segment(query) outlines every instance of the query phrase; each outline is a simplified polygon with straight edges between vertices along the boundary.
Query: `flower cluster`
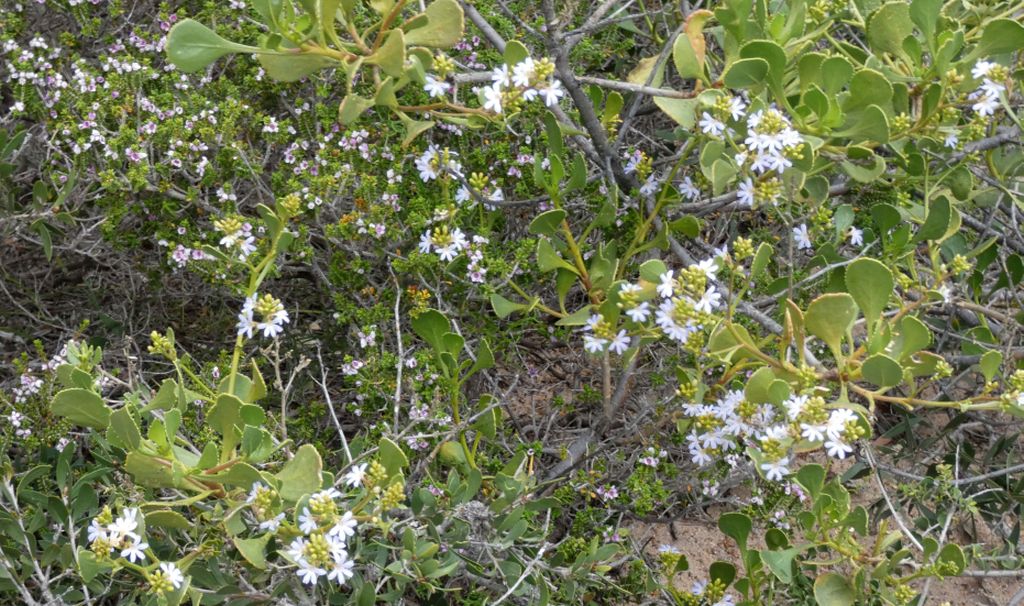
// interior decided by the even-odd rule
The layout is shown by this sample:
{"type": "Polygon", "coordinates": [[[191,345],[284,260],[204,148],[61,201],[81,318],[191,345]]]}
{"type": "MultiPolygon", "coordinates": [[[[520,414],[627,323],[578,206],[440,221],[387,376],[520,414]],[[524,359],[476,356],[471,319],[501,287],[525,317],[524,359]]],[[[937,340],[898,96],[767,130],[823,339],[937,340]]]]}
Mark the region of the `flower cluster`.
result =
{"type": "Polygon", "coordinates": [[[749,446],[759,453],[759,467],[768,480],[781,481],[789,472],[793,448],[798,445],[808,448],[824,446],[829,456],[841,459],[852,452],[851,442],[862,437],[864,429],[859,425],[859,417],[849,408],[836,408],[829,410],[823,398],[811,395],[794,395],[779,404],[750,402],[742,391],[730,391],[713,403],[688,403],[683,405],[684,414],[692,420],[687,440],[691,460],[698,465],[707,465],[723,455],[749,446]]]}
{"type": "Polygon", "coordinates": [[[442,150],[432,143],[427,150],[416,159],[415,164],[422,181],[427,182],[448,174],[460,179],[463,175],[461,163],[457,159],[458,154],[446,148],[442,150]]]}
{"type": "Polygon", "coordinates": [[[1008,78],[1008,70],[1003,66],[992,62],[981,60],[970,70],[973,78],[983,80],[978,88],[967,97],[974,102],[972,109],[981,117],[992,116],[998,108],[1000,103],[1000,97],[1006,90],[1005,85],[1000,82],[1008,78]]]}
{"type": "MultiPolygon", "coordinates": [[[[296,573],[304,584],[315,585],[322,576],[343,586],[354,575],[354,563],[348,553],[347,541],[356,534],[358,523],[350,510],[341,515],[337,501],[342,495],[335,489],[331,488],[311,495],[298,517],[299,529],[303,535],[292,540],[284,554],[298,566],[296,573]]],[[[259,494],[268,490],[265,486],[257,484],[253,488],[253,493],[259,494]]],[[[254,505],[259,503],[258,495],[254,501],[254,505]]]]}
{"type": "Polygon", "coordinates": [[[442,260],[449,262],[455,259],[458,254],[469,247],[469,241],[460,228],[451,229],[445,226],[435,228],[429,229],[422,234],[418,247],[419,252],[426,254],[433,252],[442,260]]]}
{"type": "MultiPolygon", "coordinates": [[[[134,563],[145,561],[147,557],[146,551],[150,547],[136,530],[141,530],[138,519],[139,508],[127,508],[122,511],[122,515],[115,519],[109,507],[105,507],[98,516],[91,521],[87,531],[91,549],[99,558],[109,558],[111,553],[119,553],[120,557],[134,563]]],[[[175,589],[180,586],[183,576],[174,564],[167,563],[167,567],[177,573],[173,577],[178,582],[172,583],[175,589]]]]}
{"type": "Polygon", "coordinates": [[[712,313],[720,306],[722,296],[714,284],[719,269],[717,258],[709,258],[680,270],[678,277],[675,270],[667,270],[659,275],[659,282],[653,290],[642,282],[637,284],[627,282],[620,285],[617,294],[619,307],[628,319],[628,329],[620,328],[599,314],[591,315],[583,329],[584,348],[591,353],[601,353],[607,350],[622,356],[633,343],[631,332],[635,335],[663,335],[681,344],[686,344],[690,337],[707,325],[712,313]],[[653,316],[655,328],[645,325],[653,316]],[[653,300],[658,298],[660,302],[655,304],[653,300]]]}
{"type": "Polygon", "coordinates": [[[541,98],[548,107],[556,106],[565,93],[560,81],[553,77],[555,66],[550,60],[545,58],[536,61],[528,57],[510,68],[506,64],[492,70],[492,86],[484,87],[481,91],[484,109],[500,114],[518,111],[523,104],[541,98]]]}
{"type": "Polygon", "coordinates": [[[241,311],[238,315],[237,331],[239,336],[244,336],[251,339],[255,331],[261,331],[264,337],[276,337],[284,331],[283,325],[289,322],[290,318],[282,303],[270,294],[259,296],[255,294],[247,297],[241,311]],[[254,316],[258,313],[262,320],[257,322],[254,316]]]}
{"type": "Polygon", "coordinates": [[[214,222],[214,226],[222,235],[219,244],[230,252],[235,252],[239,261],[244,262],[256,249],[255,238],[252,234],[252,225],[235,217],[228,217],[214,222]]]}

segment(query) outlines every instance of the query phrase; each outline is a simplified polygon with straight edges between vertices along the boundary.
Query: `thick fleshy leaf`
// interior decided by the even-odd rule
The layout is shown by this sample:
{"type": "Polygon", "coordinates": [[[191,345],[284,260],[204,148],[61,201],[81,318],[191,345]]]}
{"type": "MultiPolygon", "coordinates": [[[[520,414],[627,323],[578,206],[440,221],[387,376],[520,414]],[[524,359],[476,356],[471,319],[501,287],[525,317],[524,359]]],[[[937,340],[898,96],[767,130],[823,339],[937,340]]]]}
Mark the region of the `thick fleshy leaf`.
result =
{"type": "Polygon", "coordinates": [[[425,12],[410,20],[409,25],[423,24],[415,28],[405,30],[405,42],[409,45],[419,45],[434,48],[448,48],[459,42],[463,35],[464,29],[464,13],[462,7],[454,0],[437,0],[425,8],[425,12]]]}
{"type": "Polygon", "coordinates": [[[54,414],[67,418],[74,424],[101,430],[105,430],[110,423],[111,410],[99,395],[89,390],[80,388],[64,389],[55,396],[51,405],[51,409],[54,414]]]}
{"type": "Polygon", "coordinates": [[[874,259],[868,258],[862,258],[853,262],[847,267],[845,278],[847,289],[861,310],[870,328],[878,321],[892,294],[894,286],[894,281],[891,270],[884,264],[874,259]]]}
{"type": "Polygon", "coordinates": [[[184,72],[193,72],[203,69],[224,55],[235,53],[248,53],[259,52],[258,48],[232,42],[223,38],[204,25],[192,19],[185,19],[170,29],[166,42],[168,60],[184,72]]]}
{"type": "Polygon", "coordinates": [[[281,483],[279,494],[283,500],[294,503],[304,496],[320,489],[321,485],[322,462],[319,452],[311,444],[305,444],[300,447],[293,458],[277,473],[276,477],[281,483]]]}
{"type": "Polygon", "coordinates": [[[805,325],[810,332],[827,344],[837,358],[842,358],[841,347],[842,339],[850,330],[857,316],[857,307],[853,297],[846,293],[829,293],[819,297],[810,304],[805,315],[805,325]]]}

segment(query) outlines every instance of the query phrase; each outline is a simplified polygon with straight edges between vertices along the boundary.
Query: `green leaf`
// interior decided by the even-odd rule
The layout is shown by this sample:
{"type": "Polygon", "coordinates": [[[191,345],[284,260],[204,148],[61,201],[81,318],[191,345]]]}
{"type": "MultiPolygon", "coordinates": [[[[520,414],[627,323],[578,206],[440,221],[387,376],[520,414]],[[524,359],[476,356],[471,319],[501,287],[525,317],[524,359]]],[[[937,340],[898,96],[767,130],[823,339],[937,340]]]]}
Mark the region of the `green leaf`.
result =
{"type": "Polygon", "coordinates": [[[146,526],[166,529],[183,530],[191,530],[195,524],[176,511],[168,509],[149,511],[145,515],[146,526]]]}
{"type": "Polygon", "coordinates": [[[770,261],[774,251],[772,246],[766,242],[762,242],[758,247],[751,265],[750,276],[751,280],[756,280],[765,269],[770,261]]]}
{"type": "Polygon", "coordinates": [[[520,42],[516,40],[511,40],[506,43],[506,45],[503,56],[504,63],[511,67],[521,62],[530,56],[529,50],[520,42]]]}
{"type": "Polygon", "coordinates": [[[818,606],[853,606],[855,602],[855,593],[849,582],[841,575],[834,573],[826,573],[818,576],[814,583],[814,596],[818,606]]]}
{"type": "MultiPolygon", "coordinates": [[[[674,64],[680,77],[686,79],[695,79],[700,78],[703,74],[703,57],[698,58],[697,54],[685,32],[680,32],[673,44],[672,54],[674,64]]],[[[638,84],[645,84],[644,80],[638,84]]]]}
{"type": "Polygon", "coordinates": [[[402,123],[406,131],[406,135],[403,139],[402,144],[403,148],[407,147],[421,134],[427,131],[435,125],[435,121],[423,121],[415,120],[410,118],[402,112],[397,112],[402,123]]]}
{"type": "Polygon", "coordinates": [[[460,5],[454,0],[437,0],[426,8],[425,12],[409,21],[420,23],[423,17],[427,19],[423,25],[405,31],[405,43],[411,46],[416,45],[434,48],[448,48],[459,42],[463,35],[464,29],[464,12],[460,5]]]}
{"type": "Polygon", "coordinates": [[[281,82],[295,82],[324,69],[338,65],[337,61],[325,56],[302,53],[297,49],[286,49],[279,52],[264,52],[256,55],[257,60],[271,79],[281,82]]]}
{"type": "Polygon", "coordinates": [[[867,42],[873,49],[899,55],[903,52],[903,40],[913,34],[914,25],[911,19],[909,4],[903,0],[896,0],[883,5],[869,17],[867,24],[867,42]]]}
{"type": "Polygon", "coordinates": [[[550,241],[546,238],[538,238],[537,256],[538,267],[540,271],[545,273],[559,269],[564,269],[573,273],[579,275],[579,271],[574,266],[563,259],[554,248],[550,241]]]}
{"type": "Polygon", "coordinates": [[[991,20],[986,24],[980,41],[971,54],[970,57],[988,57],[994,55],[1008,54],[1019,50],[1024,49],[1024,25],[1012,19],[1003,18],[991,20]]]}
{"type": "Polygon", "coordinates": [[[393,441],[386,437],[382,437],[378,443],[379,449],[379,456],[380,462],[388,472],[389,477],[393,476],[409,465],[409,461],[403,450],[393,441]]]}
{"type": "Polygon", "coordinates": [[[593,312],[590,306],[586,306],[573,313],[558,320],[556,324],[560,326],[581,326],[585,324],[593,312]]]}
{"type": "MultiPolygon", "coordinates": [[[[162,464],[152,457],[135,452],[129,452],[125,460],[124,468],[134,479],[139,485],[161,488],[177,487],[182,483],[175,478],[170,467],[162,464]]],[[[196,487],[189,486],[194,490],[196,487]]]]}
{"type": "Polygon", "coordinates": [[[85,583],[91,583],[100,573],[111,570],[113,566],[113,562],[109,559],[99,560],[93,552],[80,547],[78,552],[77,565],[79,574],[85,583]]]}
{"type": "Polygon", "coordinates": [[[769,62],[761,58],[748,58],[738,60],[728,67],[722,77],[722,79],[726,87],[734,89],[739,89],[748,88],[759,84],[763,82],[770,69],[769,62]]]}
{"type": "Polygon", "coordinates": [[[803,550],[797,546],[780,551],[768,550],[760,550],[760,556],[762,561],[781,582],[785,584],[790,584],[793,580],[793,562],[795,557],[803,550]]]}
{"type": "Polygon", "coordinates": [[[890,104],[893,92],[892,84],[881,72],[865,68],[855,72],[850,82],[850,94],[846,98],[843,107],[844,111],[849,112],[866,107],[873,104],[885,107],[890,104]]]}
{"type": "Polygon", "coordinates": [[[834,133],[835,136],[850,138],[852,143],[858,143],[864,141],[870,141],[878,143],[887,143],[890,138],[890,129],[887,116],[878,105],[869,105],[859,116],[854,124],[842,131],[834,133]]]}
{"type": "Polygon", "coordinates": [[[490,302],[496,314],[499,318],[503,319],[515,312],[522,311],[529,308],[527,305],[513,302],[502,296],[497,294],[490,295],[490,302]]]}
{"type": "Polygon", "coordinates": [[[494,367],[495,361],[492,351],[486,339],[482,337],[476,353],[476,359],[475,361],[463,379],[464,380],[477,372],[494,367]]]}
{"type": "Polygon", "coordinates": [[[811,498],[812,504],[817,498],[823,489],[826,474],[825,470],[820,464],[809,464],[802,467],[795,475],[796,481],[807,491],[811,498]]]}
{"type": "Polygon", "coordinates": [[[842,160],[841,164],[846,173],[856,181],[863,183],[870,183],[875,181],[885,170],[885,161],[879,156],[872,154],[868,162],[856,163],[849,160],[842,160]]]}
{"type": "Polygon", "coordinates": [[[938,196],[928,207],[928,211],[923,224],[914,237],[914,242],[921,242],[927,240],[932,240],[938,242],[945,240],[950,234],[949,232],[953,215],[956,211],[945,196],[938,196]]]}
{"type": "Polygon", "coordinates": [[[697,217],[690,215],[686,215],[669,223],[669,228],[672,232],[680,234],[692,239],[699,237],[701,226],[701,222],[697,217]]]}
{"type": "Polygon", "coordinates": [[[821,80],[822,90],[830,95],[834,95],[843,89],[850,80],[853,74],[853,67],[847,59],[841,56],[834,56],[824,60],[821,65],[821,80]]]}
{"type": "Polygon", "coordinates": [[[991,349],[981,356],[979,363],[979,367],[986,381],[990,382],[998,371],[1002,363],[1003,357],[1002,353],[991,349]]]}
{"type": "Polygon", "coordinates": [[[846,269],[845,278],[847,290],[861,310],[868,324],[869,331],[873,331],[873,327],[879,320],[892,294],[894,286],[894,281],[891,270],[884,264],[872,258],[861,258],[850,264],[846,269]]]}
{"type": "Polygon", "coordinates": [[[817,298],[810,304],[805,315],[805,325],[808,330],[828,345],[837,359],[842,359],[841,343],[844,336],[850,331],[857,315],[857,307],[853,297],[846,293],[828,293],[817,298]]]}
{"type": "Polygon", "coordinates": [[[720,515],[718,523],[719,529],[726,535],[735,540],[742,552],[746,552],[746,545],[747,539],[752,529],[752,523],[750,518],[743,514],[734,512],[731,512],[720,515]]]}
{"type": "Polygon", "coordinates": [[[137,449],[141,442],[141,434],[137,424],[126,408],[122,407],[110,415],[110,426],[108,431],[113,432],[121,442],[128,449],[137,449]]]}
{"type": "Polygon", "coordinates": [[[197,474],[192,476],[204,482],[213,482],[225,485],[248,489],[255,483],[263,481],[263,477],[255,467],[243,462],[236,462],[226,470],[213,474],[197,474]]]}
{"type": "Polygon", "coordinates": [[[910,18],[922,33],[925,40],[931,42],[934,38],[937,24],[941,16],[942,10],[943,0],[911,0],[909,10],[910,18]]]}
{"type": "Polygon", "coordinates": [[[396,29],[388,33],[384,42],[375,53],[366,59],[366,63],[379,66],[385,74],[397,78],[401,77],[404,73],[405,55],[405,42],[402,30],[396,29]]]}
{"type": "Polygon", "coordinates": [[[552,236],[560,227],[566,216],[566,212],[561,209],[553,209],[540,214],[531,221],[528,229],[529,233],[536,235],[552,236]]]}
{"type": "Polygon", "coordinates": [[[296,502],[304,496],[320,489],[321,485],[322,461],[319,453],[314,446],[305,443],[297,451],[293,458],[276,474],[276,478],[282,483],[279,493],[283,500],[292,503],[296,502]]]}
{"type": "Polygon", "coordinates": [[[413,331],[437,351],[444,351],[444,335],[450,332],[451,325],[448,319],[439,311],[432,309],[427,309],[411,320],[413,331]]]}
{"type": "Polygon", "coordinates": [[[902,382],[903,376],[903,370],[899,363],[890,357],[884,354],[875,354],[866,359],[861,368],[862,376],[871,383],[879,387],[891,387],[897,385],[902,382]]]}
{"type": "Polygon", "coordinates": [[[261,570],[265,570],[267,566],[266,561],[266,546],[272,536],[271,532],[259,537],[246,539],[235,537],[232,538],[233,544],[246,561],[255,568],[261,570]]]}
{"type": "Polygon", "coordinates": [[[205,26],[192,19],[186,19],[177,23],[168,34],[166,45],[168,58],[170,62],[185,72],[194,72],[204,68],[222,56],[233,53],[252,53],[261,50],[255,47],[234,43],[223,38],[205,26]]]}
{"type": "Polygon", "coordinates": [[[356,121],[366,110],[375,105],[374,100],[362,97],[355,94],[348,94],[343,99],[339,106],[338,118],[340,123],[344,125],[350,124],[356,121]]]}
{"type": "Polygon", "coordinates": [[[111,413],[111,409],[105,404],[100,396],[92,391],[80,388],[64,389],[54,397],[50,408],[54,414],[68,419],[74,424],[101,430],[105,430],[109,425],[111,413]]]}
{"type": "Polygon", "coordinates": [[[688,129],[692,129],[696,123],[696,112],[698,105],[698,99],[683,99],[664,97],[653,97],[654,103],[658,107],[667,115],[679,125],[688,129]]]}
{"type": "Polygon", "coordinates": [[[955,543],[947,543],[940,551],[937,560],[938,562],[952,566],[952,570],[948,571],[944,571],[944,576],[956,576],[963,572],[966,566],[966,560],[965,555],[961,547],[955,543]]]}

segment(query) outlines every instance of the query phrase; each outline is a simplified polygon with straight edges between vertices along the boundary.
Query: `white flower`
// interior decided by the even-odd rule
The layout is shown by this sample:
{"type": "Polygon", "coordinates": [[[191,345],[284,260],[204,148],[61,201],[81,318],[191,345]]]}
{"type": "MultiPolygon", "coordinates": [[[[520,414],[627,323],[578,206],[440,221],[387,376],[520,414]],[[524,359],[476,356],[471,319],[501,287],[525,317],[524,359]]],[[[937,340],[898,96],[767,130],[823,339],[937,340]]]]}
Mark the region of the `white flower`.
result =
{"type": "Polygon", "coordinates": [[[120,555],[133,563],[145,560],[146,556],[144,550],[149,548],[148,543],[141,542],[141,538],[135,538],[133,543],[121,551],[120,555]]]}
{"type": "Polygon", "coordinates": [[[830,440],[825,442],[824,446],[825,446],[828,455],[840,459],[844,459],[846,455],[852,453],[853,448],[839,440],[830,440]]]}
{"type": "Polygon", "coordinates": [[[484,103],[484,109],[492,111],[499,114],[502,113],[502,91],[499,84],[494,84],[493,86],[484,88],[483,90],[485,102],[484,103]]]}
{"type": "Polygon", "coordinates": [[[313,565],[303,558],[299,562],[299,568],[296,572],[304,584],[311,585],[316,584],[320,576],[325,576],[328,572],[324,569],[313,565]]]}
{"type": "Polygon", "coordinates": [[[350,559],[345,551],[341,551],[334,554],[332,567],[328,574],[328,579],[336,582],[340,585],[344,585],[346,581],[354,576],[354,562],[350,559]]]}
{"type": "Polygon", "coordinates": [[[973,110],[977,112],[979,116],[991,116],[999,106],[999,100],[997,96],[988,94],[980,95],[980,100],[975,103],[972,107],[973,110]]]}
{"type": "Polygon", "coordinates": [[[306,543],[304,538],[298,537],[291,542],[286,553],[293,561],[298,562],[302,561],[306,543]]]}
{"type": "Polygon", "coordinates": [[[726,125],[705,111],[702,116],[699,125],[703,133],[715,137],[720,137],[726,128],[726,125]]]}
{"type": "Polygon", "coordinates": [[[259,524],[259,529],[271,532],[275,534],[286,516],[283,512],[276,516],[259,524]]]}
{"type": "Polygon", "coordinates": [[[138,508],[129,508],[124,510],[122,516],[118,517],[115,521],[108,526],[108,528],[112,536],[119,539],[123,537],[128,536],[135,538],[139,536],[133,531],[138,527],[138,523],[136,519],[138,512],[138,508]]]}
{"type": "Polygon", "coordinates": [[[626,331],[622,328],[612,340],[609,346],[609,350],[621,356],[629,347],[631,342],[631,337],[627,336],[626,331]]]}
{"type": "Polygon", "coordinates": [[[704,273],[708,281],[715,281],[717,276],[718,267],[715,256],[701,261],[696,264],[695,267],[704,273]]]}
{"type": "Polygon", "coordinates": [[[603,351],[608,342],[606,339],[597,337],[587,333],[584,337],[584,347],[587,352],[594,353],[599,353],[603,351]]]}
{"type": "Polygon", "coordinates": [[[432,245],[432,231],[429,229],[422,234],[419,242],[418,247],[419,252],[426,254],[430,253],[432,245]]]}
{"type": "Polygon", "coordinates": [[[849,227],[848,237],[851,245],[856,246],[863,246],[863,231],[859,229],[854,226],[849,227]]]}
{"type": "Polygon", "coordinates": [[[823,442],[825,438],[826,425],[813,425],[805,423],[801,423],[802,437],[807,440],[813,442],[823,442]]]}
{"type": "Polygon", "coordinates": [[[660,275],[660,282],[657,288],[658,294],[664,298],[669,298],[673,296],[675,287],[674,270],[669,270],[660,275]]]}
{"type": "Polygon", "coordinates": [[[731,97],[729,104],[729,111],[733,120],[740,120],[744,115],[746,105],[742,99],[738,97],[731,97]]]}
{"type": "Polygon", "coordinates": [[[538,87],[537,91],[544,100],[546,106],[551,107],[557,105],[559,101],[565,94],[565,90],[561,88],[560,80],[553,79],[544,87],[538,87]]]}
{"type": "Polygon", "coordinates": [[[691,324],[681,325],[676,322],[674,314],[677,303],[682,302],[677,298],[663,300],[655,315],[657,324],[668,337],[680,343],[685,343],[694,332],[699,329],[698,325],[691,324]]]}
{"type": "Polygon", "coordinates": [[[358,523],[351,512],[347,511],[329,531],[327,536],[335,537],[342,541],[355,535],[358,523]]]}
{"type": "Polygon", "coordinates": [[[180,588],[185,579],[183,574],[176,564],[168,562],[161,562],[160,568],[166,578],[172,585],[176,589],[180,588]]]}
{"type": "Polygon", "coordinates": [[[312,514],[308,508],[303,508],[303,510],[299,517],[300,529],[304,534],[310,534],[318,529],[318,523],[315,516],[312,514]]]}
{"type": "Polygon", "coordinates": [[[276,312],[269,321],[257,324],[257,329],[262,330],[264,337],[276,337],[284,331],[283,324],[288,323],[289,319],[287,311],[282,309],[276,312]]]}
{"type": "Polygon", "coordinates": [[[658,178],[653,174],[648,176],[644,183],[639,190],[642,195],[649,197],[654,195],[658,191],[659,187],[658,178]]]}
{"type": "Polygon", "coordinates": [[[98,519],[93,519],[88,526],[88,539],[90,543],[100,538],[107,538],[107,531],[105,527],[99,523],[98,519]]]}
{"type": "Polygon", "coordinates": [[[361,485],[366,474],[366,470],[369,464],[364,463],[353,466],[345,476],[345,484],[351,487],[356,487],[361,485]]]}
{"type": "Polygon", "coordinates": [[[433,74],[427,74],[424,89],[430,97],[445,97],[451,88],[450,84],[442,80],[438,80],[433,74]]]}
{"type": "Polygon", "coordinates": [[[529,87],[534,74],[535,63],[529,56],[514,66],[512,80],[515,85],[521,87],[529,87]]]}
{"type": "Polygon", "coordinates": [[[807,396],[801,395],[793,396],[786,400],[783,404],[786,409],[788,417],[791,421],[797,419],[803,411],[809,399],[807,396]]]}
{"type": "Polygon", "coordinates": [[[765,477],[770,481],[781,481],[789,472],[787,465],[789,464],[789,457],[783,457],[782,459],[772,462],[766,462],[761,464],[761,468],[765,473],[765,477]]]}
{"type": "Polygon", "coordinates": [[[981,60],[971,69],[972,77],[976,79],[987,78],[991,70],[997,66],[997,63],[981,60]]]}
{"type": "Polygon", "coordinates": [[[812,245],[806,224],[801,224],[801,225],[793,229],[793,236],[798,249],[811,249],[812,245]]]}
{"type": "Polygon", "coordinates": [[[497,85],[503,87],[511,86],[511,79],[509,69],[507,65],[503,64],[501,66],[497,67],[492,71],[491,80],[497,85]]]}
{"type": "Polygon", "coordinates": [[[640,323],[641,322],[645,322],[650,316],[651,312],[649,303],[645,301],[640,303],[635,307],[626,310],[625,313],[632,321],[640,323]]]}
{"type": "Polygon", "coordinates": [[[696,309],[705,313],[712,313],[715,308],[721,303],[721,294],[717,292],[715,286],[713,285],[708,287],[701,299],[696,303],[695,307],[696,309]]]}
{"type": "Polygon", "coordinates": [[[435,146],[430,146],[415,162],[416,167],[419,171],[419,175],[422,181],[427,182],[434,179],[439,175],[435,161],[438,155],[437,150],[435,146]]]}
{"type": "Polygon", "coordinates": [[[948,303],[952,302],[953,298],[953,290],[949,284],[944,283],[937,289],[940,295],[942,296],[944,303],[948,303]]]}
{"type": "Polygon", "coordinates": [[[737,200],[743,205],[747,207],[753,207],[755,200],[755,194],[754,185],[752,179],[748,178],[741,183],[737,193],[737,200]]]}
{"type": "Polygon", "coordinates": [[[958,134],[955,132],[951,132],[945,137],[944,144],[947,148],[954,149],[958,146],[959,142],[958,134]]]}
{"type": "Polygon", "coordinates": [[[686,176],[680,186],[680,192],[691,201],[699,198],[701,194],[700,190],[695,186],[692,180],[689,176],[686,176]]]}
{"type": "Polygon", "coordinates": [[[856,419],[856,414],[849,409],[841,408],[832,411],[828,420],[826,427],[826,433],[831,440],[839,440],[844,432],[848,422],[856,419]]]}

